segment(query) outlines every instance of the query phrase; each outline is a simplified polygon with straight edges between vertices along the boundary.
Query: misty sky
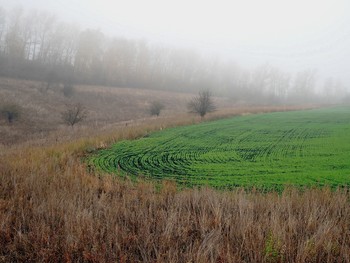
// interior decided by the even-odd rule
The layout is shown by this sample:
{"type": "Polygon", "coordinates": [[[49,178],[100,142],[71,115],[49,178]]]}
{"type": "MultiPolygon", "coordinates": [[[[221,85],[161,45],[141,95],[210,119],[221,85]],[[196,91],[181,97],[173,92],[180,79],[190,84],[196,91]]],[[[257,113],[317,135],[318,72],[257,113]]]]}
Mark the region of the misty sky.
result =
{"type": "Polygon", "coordinates": [[[0,5],[8,9],[15,6],[22,6],[26,9],[44,9],[54,13],[62,20],[69,22],[77,22],[83,28],[87,27],[101,30],[108,35],[124,36],[130,38],[142,38],[154,43],[194,48],[204,53],[217,54],[223,58],[230,58],[244,67],[251,67],[266,63],[279,67],[284,70],[292,72],[307,69],[316,69],[318,80],[332,76],[341,79],[350,91],[350,0],[234,0],[228,1],[218,0],[214,1],[180,0],[173,1],[161,0],[113,0],[0,0],[0,5]]]}

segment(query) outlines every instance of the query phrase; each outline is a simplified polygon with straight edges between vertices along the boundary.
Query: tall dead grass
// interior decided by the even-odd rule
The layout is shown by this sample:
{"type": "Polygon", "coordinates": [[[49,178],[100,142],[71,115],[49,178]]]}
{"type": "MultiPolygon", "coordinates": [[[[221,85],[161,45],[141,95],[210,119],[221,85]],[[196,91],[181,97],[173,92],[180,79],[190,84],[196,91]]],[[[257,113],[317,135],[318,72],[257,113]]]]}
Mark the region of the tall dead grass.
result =
{"type": "Polygon", "coordinates": [[[287,189],[281,194],[274,193],[244,192],[241,188],[227,193],[207,188],[178,191],[173,183],[165,181],[160,188],[148,182],[141,182],[137,184],[108,175],[100,176],[89,173],[80,159],[81,154],[90,147],[97,148],[121,139],[132,139],[154,130],[183,123],[170,122],[166,123],[159,120],[152,123],[124,128],[113,133],[58,144],[53,143],[43,147],[35,146],[25,146],[14,148],[1,156],[0,163],[0,262],[7,262],[350,262],[350,193],[345,190],[332,191],[328,189],[311,189],[301,192],[292,188],[287,189]]]}

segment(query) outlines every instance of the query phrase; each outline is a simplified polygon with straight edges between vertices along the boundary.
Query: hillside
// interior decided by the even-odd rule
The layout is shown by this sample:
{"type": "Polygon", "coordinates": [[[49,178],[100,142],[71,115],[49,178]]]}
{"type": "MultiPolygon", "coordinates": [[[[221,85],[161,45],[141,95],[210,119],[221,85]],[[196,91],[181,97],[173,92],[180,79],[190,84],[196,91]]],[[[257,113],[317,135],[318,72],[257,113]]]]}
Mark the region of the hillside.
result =
{"type": "MultiPolygon", "coordinates": [[[[61,131],[60,135],[69,131],[71,134],[71,129],[63,123],[61,115],[65,110],[67,105],[81,103],[88,111],[87,119],[74,129],[87,130],[85,129],[99,130],[111,125],[123,123],[151,117],[149,113],[150,104],[154,101],[158,101],[165,105],[160,117],[177,115],[187,113],[186,105],[194,94],[192,93],[186,93],[136,89],[111,87],[78,85],[74,87],[74,92],[71,97],[65,97],[63,93],[63,85],[55,85],[46,91],[46,83],[41,82],[0,78],[0,103],[14,103],[22,106],[22,114],[21,119],[10,126],[6,122],[2,117],[0,120],[0,144],[11,144],[26,141],[30,139],[44,138],[54,131],[61,131]]],[[[214,98],[218,108],[232,107],[233,103],[228,98],[214,98]]]]}

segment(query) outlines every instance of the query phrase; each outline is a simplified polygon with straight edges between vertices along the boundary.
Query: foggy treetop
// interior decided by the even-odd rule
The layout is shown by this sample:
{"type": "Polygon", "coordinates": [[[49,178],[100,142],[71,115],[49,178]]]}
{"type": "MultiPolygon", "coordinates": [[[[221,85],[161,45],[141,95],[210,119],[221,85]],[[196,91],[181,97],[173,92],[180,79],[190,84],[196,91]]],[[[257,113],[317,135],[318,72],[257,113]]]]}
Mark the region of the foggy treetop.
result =
{"type": "Polygon", "coordinates": [[[306,69],[295,74],[283,71],[269,64],[264,64],[251,70],[244,69],[235,63],[227,60],[206,57],[191,49],[166,47],[147,43],[147,41],[106,36],[102,31],[93,29],[82,29],[76,25],[60,21],[55,15],[42,11],[25,11],[20,8],[6,10],[0,7],[0,74],[4,76],[44,80],[53,72],[58,82],[75,82],[79,83],[139,88],[186,91],[211,90],[216,94],[228,95],[242,101],[259,102],[263,99],[267,102],[299,101],[304,102],[322,98],[327,102],[337,101],[345,96],[346,90],[339,80],[328,78],[322,83],[318,81],[316,71],[311,69],[306,69]]]}

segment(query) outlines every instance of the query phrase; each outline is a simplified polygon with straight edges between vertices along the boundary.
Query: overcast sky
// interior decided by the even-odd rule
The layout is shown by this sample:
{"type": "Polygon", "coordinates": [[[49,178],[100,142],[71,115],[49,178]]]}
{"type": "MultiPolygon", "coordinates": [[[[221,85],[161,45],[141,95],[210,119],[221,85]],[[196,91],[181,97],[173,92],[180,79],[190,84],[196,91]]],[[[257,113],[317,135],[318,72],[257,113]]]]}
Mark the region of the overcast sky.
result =
{"type": "Polygon", "coordinates": [[[295,71],[307,69],[316,69],[318,78],[322,79],[331,76],[341,79],[350,88],[350,0],[233,0],[229,1],[217,0],[213,1],[181,0],[172,1],[162,0],[61,0],[0,0],[0,4],[7,9],[16,6],[22,6],[26,9],[44,9],[56,14],[61,20],[80,23],[81,27],[97,28],[109,35],[123,36],[131,38],[142,38],[152,42],[195,48],[203,52],[218,54],[224,58],[232,58],[239,64],[246,67],[256,66],[263,63],[268,63],[289,71],[295,71]]]}

